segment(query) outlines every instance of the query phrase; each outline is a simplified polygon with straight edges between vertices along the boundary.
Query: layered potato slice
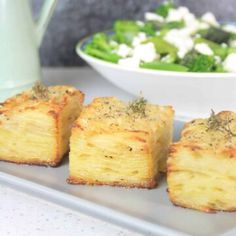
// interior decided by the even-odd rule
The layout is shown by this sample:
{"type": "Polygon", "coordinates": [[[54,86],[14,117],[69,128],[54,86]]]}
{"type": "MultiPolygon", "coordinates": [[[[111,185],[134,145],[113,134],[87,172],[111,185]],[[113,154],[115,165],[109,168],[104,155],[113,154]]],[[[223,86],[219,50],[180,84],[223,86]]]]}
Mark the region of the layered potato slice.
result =
{"type": "Polygon", "coordinates": [[[216,114],[213,113],[209,119],[196,119],[186,125],[182,132],[181,140],[171,146],[167,164],[168,172],[167,180],[168,184],[168,190],[171,201],[176,205],[184,207],[196,209],[201,211],[210,212],[219,210],[228,211],[236,211],[236,113],[226,111],[216,114]]]}
{"type": "Polygon", "coordinates": [[[7,100],[0,107],[0,160],[24,164],[31,164],[55,166],[59,164],[64,154],[68,152],[69,144],[69,136],[70,138],[72,124],[79,115],[81,111],[84,98],[83,93],[73,87],[67,86],[60,86],[46,87],[40,84],[36,84],[33,88],[7,100]]]}
{"type": "Polygon", "coordinates": [[[74,124],[70,141],[69,168],[70,175],[67,182],[74,184],[91,184],[121,186],[129,187],[152,188],[157,185],[157,177],[160,171],[165,170],[168,148],[172,138],[173,117],[174,113],[171,107],[167,106],[160,106],[149,104],[143,99],[139,99],[129,104],[127,104],[113,97],[108,97],[104,98],[95,98],[91,104],[84,108],[80,116],[74,124]]]}

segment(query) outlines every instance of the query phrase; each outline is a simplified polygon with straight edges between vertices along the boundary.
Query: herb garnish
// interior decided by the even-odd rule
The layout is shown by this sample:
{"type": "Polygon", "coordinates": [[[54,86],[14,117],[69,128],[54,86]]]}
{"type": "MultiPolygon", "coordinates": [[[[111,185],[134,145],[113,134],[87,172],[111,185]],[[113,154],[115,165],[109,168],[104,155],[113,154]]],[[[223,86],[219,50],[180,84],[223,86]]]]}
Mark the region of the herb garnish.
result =
{"type": "Polygon", "coordinates": [[[49,92],[48,87],[44,85],[39,81],[38,80],[32,88],[33,96],[33,98],[47,100],[49,99],[49,92]]]}
{"type": "Polygon", "coordinates": [[[234,133],[231,129],[230,125],[233,120],[228,117],[226,119],[222,119],[220,116],[215,114],[214,110],[211,110],[211,114],[207,121],[207,127],[208,125],[207,131],[212,130],[217,131],[224,132],[226,133],[228,137],[236,137],[236,133],[234,133]]]}
{"type": "Polygon", "coordinates": [[[128,115],[135,114],[139,115],[141,117],[145,117],[146,115],[145,111],[146,111],[147,100],[142,97],[136,99],[130,103],[129,104],[127,108],[127,113],[128,115]]]}

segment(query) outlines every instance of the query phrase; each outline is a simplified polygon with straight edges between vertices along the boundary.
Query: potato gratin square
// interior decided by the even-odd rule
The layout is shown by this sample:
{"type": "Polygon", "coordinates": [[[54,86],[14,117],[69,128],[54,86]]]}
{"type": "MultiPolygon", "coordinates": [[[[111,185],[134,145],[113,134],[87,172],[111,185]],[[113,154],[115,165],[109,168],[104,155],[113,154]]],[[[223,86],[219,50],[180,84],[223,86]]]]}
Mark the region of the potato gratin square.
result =
{"type": "Polygon", "coordinates": [[[70,175],[67,182],[74,184],[91,184],[121,186],[129,187],[152,188],[157,185],[157,176],[160,171],[165,169],[167,151],[172,138],[172,130],[174,113],[171,107],[167,106],[160,106],[148,104],[144,99],[139,99],[129,104],[127,104],[113,97],[97,98],[89,105],[85,107],[80,116],[74,124],[70,141],[69,168],[70,175]]]}
{"type": "Polygon", "coordinates": [[[184,207],[191,208],[207,212],[219,210],[228,211],[236,211],[236,113],[226,111],[216,114],[213,113],[209,119],[197,119],[187,124],[182,132],[181,140],[170,147],[170,155],[167,162],[168,174],[167,178],[169,195],[172,202],[177,205],[184,207]]]}
{"type": "Polygon", "coordinates": [[[68,152],[69,144],[69,140],[72,124],[81,112],[84,95],[79,91],[72,87],[66,86],[62,86],[46,87],[40,84],[37,84],[31,89],[9,99],[0,106],[0,160],[8,161],[17,163],[28,164],[46,165],[55,166],[60,163],[64,154],[68,152]]]}

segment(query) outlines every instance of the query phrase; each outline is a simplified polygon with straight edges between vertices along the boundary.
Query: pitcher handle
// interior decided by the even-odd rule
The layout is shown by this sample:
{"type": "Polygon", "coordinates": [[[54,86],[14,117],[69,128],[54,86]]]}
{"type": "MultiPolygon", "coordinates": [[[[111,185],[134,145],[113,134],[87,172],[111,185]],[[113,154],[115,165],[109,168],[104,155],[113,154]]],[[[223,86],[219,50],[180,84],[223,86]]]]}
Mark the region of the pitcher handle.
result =
{"type": "Polygon", "coordinates": [[[42,40],[49,22],[51,18],[55,8],[57,1],[58,0],[45,0],[45,1],[41,10],[39,18],[36,23],[36,38],[38,47],[40,47],[42,40]]]}

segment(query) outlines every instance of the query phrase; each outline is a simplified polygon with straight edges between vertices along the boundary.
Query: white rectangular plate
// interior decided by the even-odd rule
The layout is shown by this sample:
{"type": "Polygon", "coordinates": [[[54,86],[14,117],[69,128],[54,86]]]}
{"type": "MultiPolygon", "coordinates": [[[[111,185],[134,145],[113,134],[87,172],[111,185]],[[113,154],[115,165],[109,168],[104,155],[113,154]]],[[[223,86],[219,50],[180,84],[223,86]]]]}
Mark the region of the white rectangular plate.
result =
{"type": "MultiPolygon", "coordinates": [[[[68,175],[68,160],[66,157],[61,166],[54,168],[35,166],[19,165],[3,162],[0,163],[0,182],[7,185],[29,193],[67,207],[101,218],[110,222],[125,226],[143,233],[146,235],[190,235],[236,235],[235,221],[236,217],[236,213],[225,213],[209,214],[173,206],[169,200],[167,192],[167,188],[164,175],[162,178],[158,187],[152,190],[138,189],[129,189],[116,187],[102,186],[84,186],[70,185],[65,182],[68,175]]],[[[177,139],[184,123],[176,120],[175,125],[175,139],[177,139]]],[[[71,84],[71,77],[66,73],[67,84],[71,84]]],[[[50,72],[50,77],[56,77],[56,72],[50,72]]],[[[77,80],[82,83],[78,87],[84,87],[82,80],[77,80]]],[[[111,85],[107,85],[111,93],[111,85]]],[[[50,83],[59,83],[56,80],[50,83]]],[[[90,79],[94,76],[92,72],[90,79]]],[[[86,85],[83,90],[86,92],[86,85]]],[[[113,90],[116,96],[117,91],[113,90]]],[[[60,70],[58,74],[63,74],[60,70]]],[[[75,76],[76,72],[71,74],[75,76]]],[[[96,88],[99,90],[99,84],[96,88]]]]}
{"type": "MultiPolygon", "coordinates": [[[[167,188],[164,175],[158,188],[152,190],[132,189],[104,186],[82,186],[70,185],[65,182],[68,175],[68,160],[66,157],[61,166],[56,168],[12,164],[12,163],[1,162],[0,167],[0,180],[16,187],[24,191],[30,192],[36,195],[63,205],[70,208],[101,217],[112,222],[127,226],[141,232],[161,235],[182,235],[186,234],[203,235],[213,235],[222,234],[235,227],[235,223],[236,213],[226,213],[208,214],[173,206],[168,199],[167,188]]],[[[175,140],[183,123],[175,121],[175,140]]]]}

